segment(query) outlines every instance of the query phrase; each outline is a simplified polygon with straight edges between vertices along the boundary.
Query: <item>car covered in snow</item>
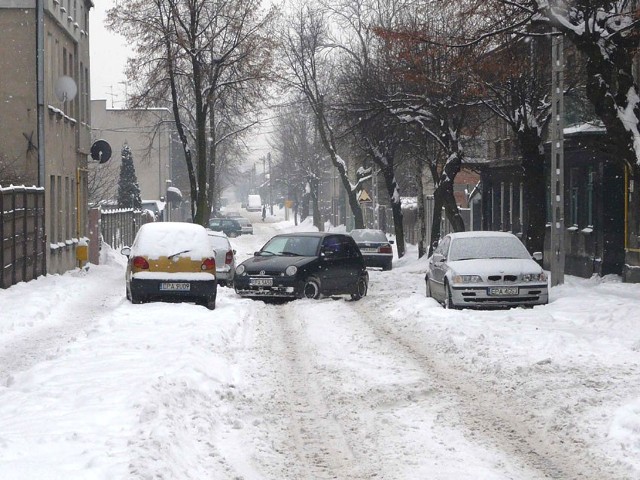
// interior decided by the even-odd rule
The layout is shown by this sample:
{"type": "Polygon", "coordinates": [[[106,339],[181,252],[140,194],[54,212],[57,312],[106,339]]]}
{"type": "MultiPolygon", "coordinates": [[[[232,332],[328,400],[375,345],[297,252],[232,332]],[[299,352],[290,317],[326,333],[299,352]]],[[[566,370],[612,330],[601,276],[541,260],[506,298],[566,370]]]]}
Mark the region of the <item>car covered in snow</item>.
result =
{"type": "Polygon", "coordinates": [[[232,286],[234,281],[236,261],[235,256],[236,251],[232,246],[228,237],[222,232],[207,230],[211,247],[215,251],[216,267],[216,273],[218,285],[223,286],[232,286]]]}
{"type": "Polygon", "coordinates": [[[264,298],[306,298],[317,299],[324,295],[350,295],[353,300],[358,300],[367,294],[369,276],[362,255],[352,237],[345,234],[326,232],[307,232],[275,235],[258,251],[254,255],[237,266],[234,282],[235,291],[243,297],[264,298]]]}
{"type": "Polygon", "coordinates": [[[426,295],[435,299],[448,308],[481,307],[504,307],[542,305],[548,303],[548,281],[547,274],[537,262],[543,256],[536,252],[532,257],[518,237],[507,232],[472,231],[466,232],[451,233],[442,238],[428,261],[425,277],[426,295]]]}
{"type": "Polygon", "coordinates": [[[134,304],[153,300],[170,301],[186,301],[195,302],[211,309],[215,308],[217,291],[216,262],[206,229],[200,225],[183,222],[153,222],[142,225],[138,231],[132,245],[121,250],[122,254],[128,257],[125,278],[127,298],[134,304]]]}
{"type": "Polygon", "coordinates": [[[392,270],[393,251],[392,247],[393,241],[388,239],[386,235],[382,230],[376,229],[353,229],[349,233],[355,240],[365,260],[365,264],[369,267],[376,267],[385,270],[392,270]]]}

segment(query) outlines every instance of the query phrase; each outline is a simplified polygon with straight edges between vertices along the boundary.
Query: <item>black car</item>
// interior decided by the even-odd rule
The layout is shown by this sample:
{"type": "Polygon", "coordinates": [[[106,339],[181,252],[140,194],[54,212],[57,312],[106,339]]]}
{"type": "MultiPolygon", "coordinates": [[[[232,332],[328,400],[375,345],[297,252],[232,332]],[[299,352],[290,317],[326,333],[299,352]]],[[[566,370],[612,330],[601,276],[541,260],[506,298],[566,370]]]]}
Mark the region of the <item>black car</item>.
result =
{"type": "Polygon", "coordinates": [[[228,218],[217,217],[215,218],[210,218],[208,228],[211,230],[224,232],[227,236],[232,238],[238,236],[242,234],[242,227],[240,223],[236,219],[228,218]]]}
{"type": "Polygon", "coordinates": [[[377,267],[386,270],[392,270],[393,251],[391,246],[394,242],[387,239],[386,235],[382,230],[374,229],[353,229],[350,234],[356,242],[365,260],[365,264],[369,267],[377,267]]]}
{"type": "Polygon", "coordinates": [[[324,295],[350,294],[353,300],[358,300],[367,294],[369,279],[364,260],[353,238],[344,234],[319,232],[281,234],[273,237],[251,258],[237,266],[234,283],[235,291],[241,296],[259,298],[308,298],[317,299],[324,295]]]}

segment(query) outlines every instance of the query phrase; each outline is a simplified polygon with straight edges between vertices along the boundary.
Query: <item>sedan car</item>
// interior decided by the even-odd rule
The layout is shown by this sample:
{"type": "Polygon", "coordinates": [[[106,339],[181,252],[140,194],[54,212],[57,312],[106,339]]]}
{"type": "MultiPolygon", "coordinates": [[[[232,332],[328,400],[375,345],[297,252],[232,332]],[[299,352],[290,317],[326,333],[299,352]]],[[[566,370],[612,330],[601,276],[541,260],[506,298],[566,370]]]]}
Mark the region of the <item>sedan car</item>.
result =
{"type": "Polygon", "coordinates": [[[324,295],[350,294],[353,300],[358,300],[367,294],[369,278],[364,259],[353,238],[345,234],[321,232],[281,234],[273,237],[251,258],[237,266],[234,283],[235,291],[243,297],[264,298],[282,298],[286,299],[303,298],[317,299],[324,295]]]}
{"type": "Polygon", "coordinates": [[[207,230],[211,247],[214,250],[216,263],[216,273],[218,284],[222,286],[229,286],[233,284],[235,273],[236,260],[235,259],[235,251],[232,247],[228,238],[223,232],[219,232],[207,230]]]}
{"type": "Polygon", "coordinates": [[[241,232],[244,236],[244,234],[248,234],[253,235],[254,231],[253,232],[253,227],[251,221],[245,217],[239,216],[234,216],[232,217],[228,217],[235,219],[241,226],[241,232]]]}
{"type": "Polygon", "coordinates": [[[242,234],[242,227],[239,222],[235,219],[222,217],[213,217],[215,218],[210,218],[208,226],[209,229],[216,231],[224,232],[228,237],[236,237],[242,234]]]}
{"type": "Polygon", "coordinates": [[[377,267],[386,270],[392,270],[393,251],[391,246],[394,242],[387,239],[386,235],[382,230],[374,229],[353,229],[350,234],[356,242],[365,260],[365,264],[369,267],[377,267]]]}
{"type": "Polygon", "coordinates": [[[217,291],[216,264],[205,228],[197,224],[178,222],[152,222],[141,226],[131,247],[124,247],[121,251],[128,259],[125,277],[127,298],[134,304],[152,300],[175,301],[191,301],[203,305],[212,310],[215,306],[217,291]]]}
{"type": "Polygon", "coordinates": [[[449,233],[441,240],[429,260],[425,278],[427,295],[444,304],[445,308],[530,306],[548,303],[548,286],[547,275],[536,261],[542,258],[541,253],[535,253],[532,257],[523,244],[515,235],[505,232],[472,232],[449,233]]]}

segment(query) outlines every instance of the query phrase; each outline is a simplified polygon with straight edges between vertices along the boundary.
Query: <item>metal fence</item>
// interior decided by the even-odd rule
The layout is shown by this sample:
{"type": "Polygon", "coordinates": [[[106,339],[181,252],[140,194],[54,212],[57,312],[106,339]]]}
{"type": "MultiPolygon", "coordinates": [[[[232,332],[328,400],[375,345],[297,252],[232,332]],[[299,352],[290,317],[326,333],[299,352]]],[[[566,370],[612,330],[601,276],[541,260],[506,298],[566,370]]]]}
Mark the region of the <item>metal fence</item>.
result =
{"type": "Polygon", "coordinates": [[[148,222],[148,216],[144,215],[142,211],[130,209],[117,209],[115,210],[102,210],[100,216],[100,225],[101,241],[106,243],[113,248],[118,250],[124,246],[130,246],[140,226],[144,223],[148,222]]]}
{"type": "Polygon", "coordinates": [[[2,270],[0,277],[0,288],[7,288],[19,282],[32,280],[46,273],[46,239],[45,228],[44,189],[35,187],[10,187],[0,189],[0,263],[2,270]]]}

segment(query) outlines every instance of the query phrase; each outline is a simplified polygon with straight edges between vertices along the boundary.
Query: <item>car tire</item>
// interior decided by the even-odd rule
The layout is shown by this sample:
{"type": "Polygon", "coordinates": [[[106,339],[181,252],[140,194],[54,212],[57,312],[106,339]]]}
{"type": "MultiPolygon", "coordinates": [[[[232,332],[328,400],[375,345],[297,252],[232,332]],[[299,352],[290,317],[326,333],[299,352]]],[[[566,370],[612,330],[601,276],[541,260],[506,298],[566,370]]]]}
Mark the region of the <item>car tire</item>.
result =
{"type": "Polygon", "coordinates": [[[432,298],[432,294],[429,282],[429,278],[426,274],[425,276],[426,290],[425,294],[427,298],[432,298]]]}
{"type": "Polygon", "coordinates": [[[444,307],[447,309],[456,309],[456,307],[453,302],[451,292],[450,286],[449,286],[448,282],[445,282],[445,292],[444,307]]]}
{"type": "Polygon", "coordinates": [[[209,310],[215,310],[216,304],[216,297],[215,295],[211,297],[206,297],[204,306],[209,310]]]}
{"type": "Polygon", "coordinates": [[[315,277],[310,277],[305,280],[302,291],[303,298],[316,299],[320,298],[321,292],[321,288],[320,281],[315,277]]]}
{"type": "Polygon", "coordinates": [[[368,287],[367,283],[364,277],[359,277],[359,278],[356,284],[356,291],[353,293],[351,295],[352,300],[357,301],[364,297],[367,293],[368,287]]]}
{"type": "Polygon", "coordinates": [[[130,293],[130,299],[132,304],[142,304],[143,302],[143,298],[138,296],[136,296],[132,293],[130,293]]]}
{"type": "Polygon", "coordinates": [[[126,299],[130,301],[132,300],[131,297],[130,291],[128,286],[126,286],[125,289],[126,299]]]}
{"type": "Polygon", "coordinates": [[[229,232],[228,238],[229,237],[231,238],[235,238],[239,235],[235,232],[229,232]]]}

